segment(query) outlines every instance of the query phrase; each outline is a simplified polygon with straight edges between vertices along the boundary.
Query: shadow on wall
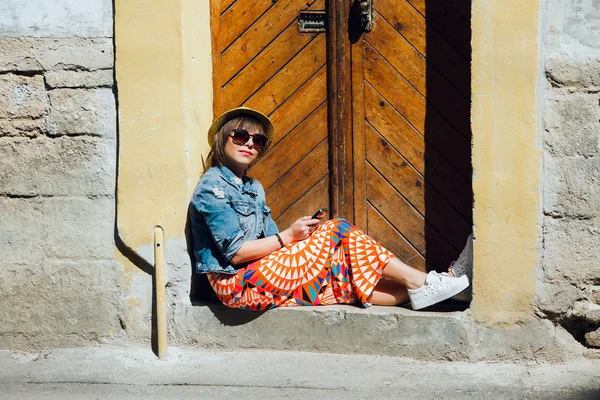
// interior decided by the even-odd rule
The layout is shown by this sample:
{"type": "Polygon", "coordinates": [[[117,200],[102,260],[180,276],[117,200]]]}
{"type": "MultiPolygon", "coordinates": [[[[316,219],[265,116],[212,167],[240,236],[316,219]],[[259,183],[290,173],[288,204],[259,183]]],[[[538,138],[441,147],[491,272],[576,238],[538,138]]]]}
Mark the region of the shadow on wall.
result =
{"type": "MultiPolygon", "coordinates": [[[[115,200],[114,204],[115,208],[114,231],[113,236],[117,250],[139,269],[152,277],[152,305],[151,328],[151,347],[154,354],[158,356],[157,318],[156,295],[156,286],[154,266],[149,263],[128,246],[124,242],[119,234],[118,221],[119,210],[118,209],[118,185],[115,185],[115,189],[114,196],[115,200]]],[[[119,103],[119,96],[117,82],[118,82],[116,68],[113,71],[113,92],[115,100],[116,121],[116,155],[120,154],[120,137],[121,133],[119,123],[120,120],[119,113],[120,108],[119,103]]],[[[117,32],[116,25],[116,7],[115,0],[112,0],[112,10],[113,32],[117,32]]],[[[116,172],[115,181],[119,183],[119,157],[116,158],[116,172]]],[[[113,40],[113,54],[117,55],[116,42],[116,36],[113,40]]],[[[121,319],[121,328],[126,329],[125,323],[121,319]]]]}
{"type": "Polygon", "coordinates": [[[426,95],[427,101],[425,123],[425,213],[428,223],[425,228],[426,244],[426,256],[429,266],[439,271],[445,271],[451,262],[456,259],[472,229],[473,222],[472,213],[473,207],[470,110],[471,98],[471,0],[458,0],[448,1],[426,0],[425,5],[427,22],[426,29],[426,95]]]}

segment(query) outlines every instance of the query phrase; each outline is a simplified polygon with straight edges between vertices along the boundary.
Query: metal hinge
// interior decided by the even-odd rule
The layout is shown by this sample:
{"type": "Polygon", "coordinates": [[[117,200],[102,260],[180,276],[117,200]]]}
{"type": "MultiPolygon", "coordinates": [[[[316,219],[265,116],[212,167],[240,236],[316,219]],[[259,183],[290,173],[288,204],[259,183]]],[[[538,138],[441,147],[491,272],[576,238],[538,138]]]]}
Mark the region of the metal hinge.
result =
{"type": "Polygon", "coordinates": [[[362,28],[364,32],[369,32],[373,29],[374,21],[374,15],[373,0],[359,0],[359,5],[361,13],[361,22],[362,28]]]}

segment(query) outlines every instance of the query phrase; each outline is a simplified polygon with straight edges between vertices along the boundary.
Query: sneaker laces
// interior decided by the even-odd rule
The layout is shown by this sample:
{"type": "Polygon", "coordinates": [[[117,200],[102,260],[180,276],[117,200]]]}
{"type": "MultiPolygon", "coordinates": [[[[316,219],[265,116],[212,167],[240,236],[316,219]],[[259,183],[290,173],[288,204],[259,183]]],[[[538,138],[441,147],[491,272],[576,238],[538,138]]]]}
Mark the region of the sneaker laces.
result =
{"type": "Polygon", "coordinates": [[[432,271],[428,273],[428,277],[426,279],[426,283],[431,284],[436,283],[440,283],[444,281],[452,278],[449,274],[445,272],[439,273],[435,271],[432,271]]]}
{"type": "Polygon", "coordinates": [[[442,272],[441,274],[440,272],[441,278],[443,281],[447,281],[452,280],[458,278],[455,276],[453,276],[446,272],[442,272]]]}

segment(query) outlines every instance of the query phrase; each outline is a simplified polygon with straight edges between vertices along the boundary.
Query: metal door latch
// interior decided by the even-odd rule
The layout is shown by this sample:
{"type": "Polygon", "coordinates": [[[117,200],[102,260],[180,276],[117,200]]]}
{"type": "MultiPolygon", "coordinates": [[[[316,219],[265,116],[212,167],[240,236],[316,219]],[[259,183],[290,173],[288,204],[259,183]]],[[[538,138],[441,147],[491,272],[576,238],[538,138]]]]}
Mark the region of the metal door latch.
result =
{"type": "Polygon", "coordinates": [[[299,12],[298,22],[300,32],[304,33],[321,32],[326,32],[327,22],[327,15],[325,11],[317,10],[305,10],[299,12]]]}
{"type": "Polygon", "coordinates": [[[364,32],[369,32],[373,29],[374,23],[374,15],[373,0],[357,0],[359,3],[361,15],[361,25],[364,32]]]}

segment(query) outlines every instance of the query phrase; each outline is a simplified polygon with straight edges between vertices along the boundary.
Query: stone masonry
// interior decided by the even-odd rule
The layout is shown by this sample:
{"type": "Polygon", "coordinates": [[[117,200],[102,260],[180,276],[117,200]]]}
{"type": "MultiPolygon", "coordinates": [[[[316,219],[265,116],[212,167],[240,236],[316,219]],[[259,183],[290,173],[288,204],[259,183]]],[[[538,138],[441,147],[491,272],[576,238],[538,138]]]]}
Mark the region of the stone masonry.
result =
{"type": "Polygon", "coordinates": [[[112,4],[110,0],[43,0],[32,2],[9,0],[0,3],[0,255],[0,348],[59,347],[81,345],[120,333],[121,293],[118,283],[119,265],[114,260],[114,234],[116,154],[116,110],[114,90],[114,67],[112,21],[112,4]]]}
{"type": "Polygon", "coordinates": [[[543,186],[543,258],[538,305],[540,313],[559,323],[579,341],[590,347],[600,347],[600,84],[600,10],[592,0],[577,0],[569,2],[550,0],[545,3],[545,47],[543,52],[546,82],[543,91],[546,99],[542,109],[544,181],[543,186]]]}

